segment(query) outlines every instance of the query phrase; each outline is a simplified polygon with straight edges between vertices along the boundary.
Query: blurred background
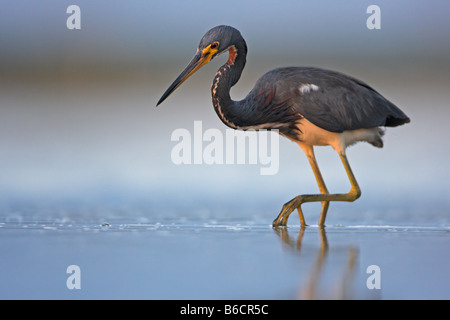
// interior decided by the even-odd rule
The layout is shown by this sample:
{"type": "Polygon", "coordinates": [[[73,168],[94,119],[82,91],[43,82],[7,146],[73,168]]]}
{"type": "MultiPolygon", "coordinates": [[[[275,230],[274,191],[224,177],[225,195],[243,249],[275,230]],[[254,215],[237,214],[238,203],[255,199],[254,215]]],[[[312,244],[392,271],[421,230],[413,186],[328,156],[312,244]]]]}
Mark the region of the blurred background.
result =
{"type": "MultiPolygon", "coordinates": [[[[373,224],[448,225],[449,187],[450,170],[448,164],[450,57],[450,3],[446,1],[268,1],[110,1],[0,1],[0,213],[6,219],[28,216],[37,219],[111,217],[134,217],[141,221],[154,221],[165,218],[182,219],[239,219],[270,223],[283,204],[298,194],[316,192],[317,186],[306,158],[298,146],[280,137],[280,168],[275,176],[261,176],[258,165],[174,165],[171,160],[171,151],[175,144],[170,138],[174,129],[185,128],[192,132],[194,120],[203,120],[203,129],[216,128],[224,132],[226,128],[216,115],[211,104],[210,88],[214,74],[227,57],[217,58],[180,87],[164,104],[155,109],[158,99],[192,57],[203,34],[213,26],[227,24],[239,28],[249,47],[246,67],[240,81],[232,90],[232,99],[242,99],[261,75],[276,67],[294,65],[318,66],[343,72],[367,82],[404,111],[413,121],[408,125],[387,130],[382,151],[364,143],[348,149],[349,159],[364,194],[355,204],[333,204],[327,223],[373,224]],[[368,30],[366,8],[374,3],[381,8],[381,30],[368,30]],[[68,5],[77,4],[81,10],[81,30],[69,30],[66,26],[68,5]]],[[[328,148],[317,148],[316,154],[330,192],[345,192],[350,186],[336,152],[328,148]]],[[[312,203],[307,216],[315,222],[319,212],[312,203]]]]}

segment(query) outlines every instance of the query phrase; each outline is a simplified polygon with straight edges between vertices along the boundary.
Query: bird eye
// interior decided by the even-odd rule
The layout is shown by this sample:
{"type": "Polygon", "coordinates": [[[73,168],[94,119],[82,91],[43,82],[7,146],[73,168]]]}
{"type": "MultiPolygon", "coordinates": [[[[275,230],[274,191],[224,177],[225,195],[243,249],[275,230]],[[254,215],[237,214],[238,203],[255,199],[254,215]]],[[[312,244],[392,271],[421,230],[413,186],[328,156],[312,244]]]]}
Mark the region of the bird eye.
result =
{"type": "Polygon", "coordinates": [[[210,47],[212,49],[216,49],[218,47],[219,43],[217,42],[215,42],[211,44],[210,47]]]}

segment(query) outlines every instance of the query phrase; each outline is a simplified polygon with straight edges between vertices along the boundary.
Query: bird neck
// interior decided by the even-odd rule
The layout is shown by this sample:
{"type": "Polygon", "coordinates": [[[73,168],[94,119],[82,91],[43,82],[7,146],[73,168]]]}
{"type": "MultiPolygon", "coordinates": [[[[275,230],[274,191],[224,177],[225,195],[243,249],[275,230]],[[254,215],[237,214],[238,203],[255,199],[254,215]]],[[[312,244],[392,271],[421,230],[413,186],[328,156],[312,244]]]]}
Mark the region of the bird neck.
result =
{"type": "Polygon", "coordinates": [[[239,45],[233,45],[228,49],[229,55],[227,62],[222,66],[219,69],[215,75],[211,89],[213,106],[217,114],[224,124],[232,128],[236,129],[244,125],[242,117],[239,113],[239,107],[238,109],[239,102],[233,101],[230,96],[230,88],[235,85],[240,78],[241,74],[246,62],[247,47],[242,38],[242,43],[239,45]]]}

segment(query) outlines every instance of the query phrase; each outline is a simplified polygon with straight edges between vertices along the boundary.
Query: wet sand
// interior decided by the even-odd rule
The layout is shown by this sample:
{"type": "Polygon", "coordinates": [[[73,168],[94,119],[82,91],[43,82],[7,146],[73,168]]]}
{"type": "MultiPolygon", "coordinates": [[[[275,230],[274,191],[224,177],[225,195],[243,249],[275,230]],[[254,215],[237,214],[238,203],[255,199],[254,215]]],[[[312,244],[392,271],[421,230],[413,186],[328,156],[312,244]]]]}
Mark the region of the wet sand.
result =
{"type": "Polygon", "coordinates": [[[149,222],[129,221],[92,222],[60,221],[29,221],[9,219],[0,223],[0,271],[0,299],[450,299],[450,281],[448,276],[450,227],[432,227],[371,225],[327,226],[325,230],[312,226],[303,229],[294,224],[287,228],[274,230],[270,225],[247,222],[192,221],[181,223],[174,221],[149,222]],[[67,280],[72,274],[66,270],[71,265],[78,265],[80,289],[68,289],[67,280]],[[376,273],[371,266],[379,267],[376,273]]]}

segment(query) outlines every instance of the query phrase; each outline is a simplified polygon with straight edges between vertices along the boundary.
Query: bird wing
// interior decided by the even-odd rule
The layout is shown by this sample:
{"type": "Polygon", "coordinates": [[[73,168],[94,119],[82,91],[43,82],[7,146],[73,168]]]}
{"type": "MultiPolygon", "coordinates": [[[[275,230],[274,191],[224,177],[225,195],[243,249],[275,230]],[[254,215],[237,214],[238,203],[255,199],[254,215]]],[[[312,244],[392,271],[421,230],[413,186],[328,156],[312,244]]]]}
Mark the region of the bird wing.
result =
{"type": "Polygon", "coordinates": [[[288,67],[271,70],[259,79],[253,91],[254,95],[258,93],[264,97],[260,99],[259,106],[263,106],[265,113],[269,109],[266,103],[261,103],[263,99],[270,104],[272,108],[282,105],[299,114],[320,128],[333,132],[341,132],[348,130],[381,126],[394,126],[409,122],[408,117],[398,108],[365,83],[361,81],[338,72],[310,67],[288,67]]]}

